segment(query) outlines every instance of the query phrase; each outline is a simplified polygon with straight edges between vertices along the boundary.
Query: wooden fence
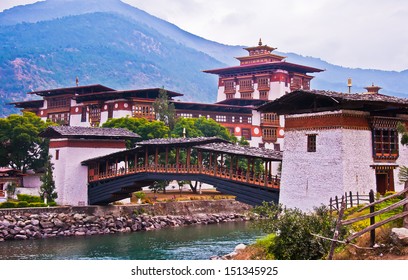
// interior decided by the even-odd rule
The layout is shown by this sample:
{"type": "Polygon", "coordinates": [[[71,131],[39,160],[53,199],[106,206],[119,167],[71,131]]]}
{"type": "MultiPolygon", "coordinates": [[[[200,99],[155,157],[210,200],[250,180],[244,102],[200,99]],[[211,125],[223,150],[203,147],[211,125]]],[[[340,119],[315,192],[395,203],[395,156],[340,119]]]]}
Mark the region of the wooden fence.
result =
{"type": "MultiPolygon", "coordinates": [[[[375,229],[388,223],[408,216],[408,182],[406,182],[404,190],[400,192],[383,198],[376,201],[374,201],[374,192],[371,190],[369,194],[369,199],[370,203],[357,211],[360,212],[368,208],[370,209],[370,213],[366,215],[351,219],[347,220],[343,220],[344,211],[347,207],[347,205],[345,197],[342,197],[341,204],[338,217],[334,235],[333,237],[328,259],[332,259],[335,247],[338,241],[338,237],[341,227],[355,223],[366,219],[370,219],[370,225],[364,229],[349,236],[343,243],[349,244],[353,240],[359,237],[365,233],[370,232],[370,246],[373,247],[375,243],[375,229]],[[374,218],[379,215],[396,209],[396,208],[403,206],[403,211],[387,219],[376,223],[374,218]],[[376,205],[385,201],[403,195],[405,196],[405,198],[387,207],[380,210],[375,211],[375,205],[376,205]]],[[[404,227],[408,228],[408,220],[406,217],[404,220],[404,227]]],[[[351,194],[351,201],[353,201],[352,196],[351,194]]],[[[337,207],[339,205],[337,202],[337,207]]]]}
{"type": "Polygon", "coordinates": [[[365,195],[359,194],[357,191],[354,195],[351,191],[348,194],[347,192],[341,197],[335,196],[334,198],[330,198],[330,205],[329,203],[330,211],[331,215],[334,209],[335,210],[339,211],[343,198],[345,201],[345,205],[346,209],[351,207],[358,206],[361,204],[369,202],[371,203],[375,200],[371,201],[369,195],[365,195]]]}

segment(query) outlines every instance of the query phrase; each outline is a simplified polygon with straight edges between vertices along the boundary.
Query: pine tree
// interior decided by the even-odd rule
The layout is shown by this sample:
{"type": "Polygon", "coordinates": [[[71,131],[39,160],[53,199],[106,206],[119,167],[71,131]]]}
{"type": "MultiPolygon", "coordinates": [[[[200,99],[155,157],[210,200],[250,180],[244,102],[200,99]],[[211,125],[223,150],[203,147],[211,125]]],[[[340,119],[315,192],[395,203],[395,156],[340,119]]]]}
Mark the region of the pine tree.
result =
{"type": "Polygon", "coordinates": [[[43,200],[44,200],[45,196],[47,198],[48,202],[53,202],[58,198],[58,194],[55,190],[55,182],[53,179],[53,169],[54,169],[53,165],[50,160],[50,156],[45,164],[45,172],[40,178],[42,184],[40,188],[40,195],[43,200]]]}
{"type": "Polygon", "coordinates": [[[153,106],[156,117],[157,120],[162,121],[171,129],[175,128],[174,127],[176,116],[174,103],[170,103],[166,90],[162,89],[160,89],[158,98],[156,98],[155,102],[151,105],[153,106]]]}

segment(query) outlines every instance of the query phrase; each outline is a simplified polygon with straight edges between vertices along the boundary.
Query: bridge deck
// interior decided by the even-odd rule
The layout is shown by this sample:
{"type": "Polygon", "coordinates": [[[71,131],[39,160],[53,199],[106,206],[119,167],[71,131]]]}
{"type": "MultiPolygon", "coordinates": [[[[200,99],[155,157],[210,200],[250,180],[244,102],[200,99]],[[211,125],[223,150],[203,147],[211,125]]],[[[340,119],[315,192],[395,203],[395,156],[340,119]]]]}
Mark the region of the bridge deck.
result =
{"type": "Polygon", "coordinates": [[[130,196],[131,192],[141,189],[141,187],[148,186],[156,180],[186,180],[199,181],[213,185],[221,191],[236,195],[242,201],[252,204],[258,204],[264,201],[276,201],[279,190],[280,178],[276,175],[272,175],[272,161],[281,161],[281,155],[274,151],[256,148],[242,147],[230,144],[208,144],[208,138],[203,146],[197,146],[197,141],[189,139],[185,142],[177,138],[177,146],[165,145],[164,140],[148,142],[137,148],[89,160],[82,164],[88,165],[89,196],[90,204],[104,204],[130,196]]]}

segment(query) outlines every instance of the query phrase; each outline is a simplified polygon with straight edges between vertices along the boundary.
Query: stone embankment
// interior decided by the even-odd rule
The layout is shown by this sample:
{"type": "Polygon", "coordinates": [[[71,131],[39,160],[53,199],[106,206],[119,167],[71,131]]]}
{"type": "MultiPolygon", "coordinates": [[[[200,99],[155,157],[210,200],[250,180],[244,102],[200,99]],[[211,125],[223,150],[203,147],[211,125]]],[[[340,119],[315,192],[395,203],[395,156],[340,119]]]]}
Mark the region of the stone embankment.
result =
{"type": "MultiPolygon", "coordinates": [[[[177,206],[171,205],[171,210],[169,215],[165,215],[155,216],[150,213],[146,213],[140,214],[144,208],[136,208],[132,207],[129,209],[123,207],[117,208],[108,207],[106,208],[100,207],[89,209],[82,207],[81,210],[73,208],[63,209],[54,209],[50,208],[43,211],[24,209],[4,212],[0,210],[0,241],[34,239],[69,236],[83,236],[156,230],[169,227],[175,227],[199,224],[211,224],[235,221],[246,221],[254,218],[242,212],[243,205],[233,203],[237,207],[237,211],[214,213],[194,213],[195,211],[185,211],[191,205],[181,204],[177,206]]],[[[229,210],[235,209],[229,205],[229,210]]],[[[163,211],[163,204],[160,209],[163,211]]],[[[203,207],[206,205],[199,205],[203,207]]]]}

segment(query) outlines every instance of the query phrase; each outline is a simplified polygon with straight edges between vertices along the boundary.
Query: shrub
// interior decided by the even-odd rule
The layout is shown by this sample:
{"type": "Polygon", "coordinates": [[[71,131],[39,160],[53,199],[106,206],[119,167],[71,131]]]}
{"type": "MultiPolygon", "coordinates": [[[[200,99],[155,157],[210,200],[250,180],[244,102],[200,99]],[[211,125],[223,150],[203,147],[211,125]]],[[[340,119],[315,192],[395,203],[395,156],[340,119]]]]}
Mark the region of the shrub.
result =
{"type": "Polygon", "coordinates": [[[30,204],[29,202],[28,207],[47,207],[47,204],[46,204],[42,202],[33,202],[31,203],[30,204]]]}
{"type": "Polygon", "coordinates": [[[146,194],[142,191],[138,191],[140,192],[135,192],[134,194],[136,198],[140,199],[144,199],[146,196],[146,194]]]}
{"type": "Polygon", "coordinates": [[[42,202],[42,200],[40,196],[35,196],[24,194],[17,194],[17,197],[19,201],[25,201],[29,203],[38,203],[42,202]]]}
{"type": "Polygon", "coordinates": [[[53,202],[49,202],[48,205],[49,206],[53,207],[57,206],[57,204],[54,200],[53,202]]]}
{"type": "Polygon", "coordinates": [[[315,237],[312,233],[321,235],[327,237],[332,237],[334,232],[335,224],[335,219],[331,217],[327,208],[323,206],[314,209],[314,213],[305,213],[298,209],[286,209],[279,205],[266,203],[262,206],[255,207],[254,211],[265,218],[257,222],[257,226],[265,232],[276,234],[276,236],[267,251],[267,252],[279,260],[302,260],[321,259],[327,254],[330,247],[330,241],[315,237]]]}
{"type": "Polygon", "coordinates": [[[8,202],[4,202],[0,204],[0,208],[16,208],[17,206],[17,202],[12,202],[6,201],[8,202]]]}
{"type": "Polygon", "coordinates": [[[21,201],[17,203],[17,207],[19,208],[23,208],[28,207],[28,202],[26,201],[21,201]]]}

